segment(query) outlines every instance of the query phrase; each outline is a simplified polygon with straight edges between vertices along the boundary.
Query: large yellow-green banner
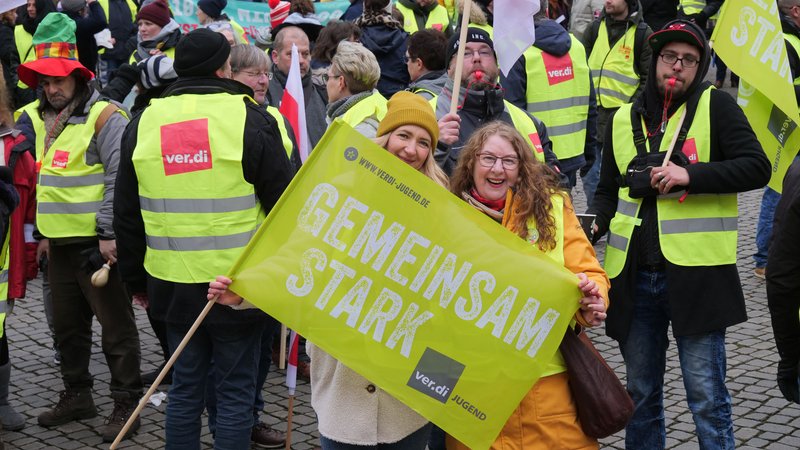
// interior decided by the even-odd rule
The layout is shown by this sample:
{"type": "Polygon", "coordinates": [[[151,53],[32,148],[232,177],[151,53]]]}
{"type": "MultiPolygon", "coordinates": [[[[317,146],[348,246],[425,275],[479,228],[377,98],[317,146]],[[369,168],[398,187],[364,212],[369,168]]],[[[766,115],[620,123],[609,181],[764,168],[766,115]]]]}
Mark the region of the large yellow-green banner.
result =
{"type": "Polygon", "coordinates": [[[577,277],[524,241],[341,122],[336,122],[328,131],[232,269],[232,289],[474,449],[488,448],[506,421],[553,356],[578,305],[577,277]]]}
{"type": "Polygon", "coordinates": [[[772,175],[769,186],[781,193],[783,179],[790,163],[797,153],[800,137],[795,131],[800,120],[797,103],[776,1],[750,0],[739,0],[724,2],[712,39],[713,48],[730,69],[741,77],[738,100],[772,164],[772,175]]]}

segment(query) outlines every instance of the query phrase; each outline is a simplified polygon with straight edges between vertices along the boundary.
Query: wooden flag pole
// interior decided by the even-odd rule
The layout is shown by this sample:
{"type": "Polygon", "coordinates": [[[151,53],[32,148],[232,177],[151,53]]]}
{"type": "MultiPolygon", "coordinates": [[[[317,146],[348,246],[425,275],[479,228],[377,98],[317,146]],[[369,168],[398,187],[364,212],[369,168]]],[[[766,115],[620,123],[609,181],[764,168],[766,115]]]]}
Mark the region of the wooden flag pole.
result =
{"type": "Polygon", "coordinates": [[[469,24],[470,12],[472,0],[464,0],[463,10],[461,20],[459,40],[459,46],[457,51],[455,71],[453,78],[453,89],[450,108],[450,113],[457,113],[457,109],[460,93],[460,87],[463,68],[463,64],[466,40],[469,24]]]}
{"type": "Polygon", "coordinates": [[[280,345],[279,349],[280,349],[278,365],[279,369],[283,370],[286,369],[286,340],[288,333],[287,328],[285,324],[281,324],[280,339],[280,345]]]}
{"type": "Polygon", "coordinates": [[[293,411],[294,401],[295,395],[289,395],[289,399],[287,421],[287,425],[285,446],[285,450],[290,450],[291,446],[291,438],[293,423],[293,411]]]}
{"type": "Polygon", "coordinates": [[[208,302],[188,331],[159,374],[152,385],[140,400],[138,405],[114,440],[110,447],[110,450],[115,450],[123,438],[150,398],[171,368],[191,338],[205,318],[220,295],[217,295],[208,302]]]}

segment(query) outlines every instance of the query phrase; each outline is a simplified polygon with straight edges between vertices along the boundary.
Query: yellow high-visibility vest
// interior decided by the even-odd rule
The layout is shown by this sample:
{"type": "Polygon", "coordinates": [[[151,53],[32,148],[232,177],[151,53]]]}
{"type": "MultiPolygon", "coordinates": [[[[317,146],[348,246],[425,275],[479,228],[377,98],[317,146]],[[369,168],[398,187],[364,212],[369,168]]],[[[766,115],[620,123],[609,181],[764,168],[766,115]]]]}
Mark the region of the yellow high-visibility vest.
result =
{"type": "Polygon", "coordinates": [[[622,37],[611,47],[609,43],[605,20],[600,22],[597,38],[588,61],[591,69],[597,98],[598,105],[605,108],[615,108],[630,102],[631,98],[635,93],[640,83],[640,79],[635,70],[635,56],[633,52],[635,45],[635,38],[637,27],[630,27],[622,37]]]}

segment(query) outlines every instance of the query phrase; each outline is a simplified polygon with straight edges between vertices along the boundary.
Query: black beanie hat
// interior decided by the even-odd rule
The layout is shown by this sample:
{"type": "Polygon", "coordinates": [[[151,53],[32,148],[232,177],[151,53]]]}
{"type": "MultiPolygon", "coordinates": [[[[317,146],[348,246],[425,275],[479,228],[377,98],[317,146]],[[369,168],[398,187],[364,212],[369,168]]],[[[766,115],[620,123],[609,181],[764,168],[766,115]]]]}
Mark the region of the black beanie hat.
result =
{"type": "MultiPolygon", "coordinates": [[[[476,42],[485,43],[494,51],[493,41],[488,32],[482,29],[474,27],[468,27],[466,38],[466,43],[476,42]]],[[[446,60],[448,67],[453,56],[458,52],[460,31],[456,30],[448,43],[446,60]]]]}
{"type": "Polygon", "coordinates": [[[196,5],[206,14],[211,18],[215,19],[219,18],[222,14],[223,9],[227,6],[227,0],[199,0],[196,5]]]}
{"type": "Polygon", "coordinates": [[[190,32],[178,42],[175,52],[174,69],[179,77],[204,76],[210,76],[224,65],[230,55],[231,47],[223,35],[206,28],[199,28],[190,32]]]}

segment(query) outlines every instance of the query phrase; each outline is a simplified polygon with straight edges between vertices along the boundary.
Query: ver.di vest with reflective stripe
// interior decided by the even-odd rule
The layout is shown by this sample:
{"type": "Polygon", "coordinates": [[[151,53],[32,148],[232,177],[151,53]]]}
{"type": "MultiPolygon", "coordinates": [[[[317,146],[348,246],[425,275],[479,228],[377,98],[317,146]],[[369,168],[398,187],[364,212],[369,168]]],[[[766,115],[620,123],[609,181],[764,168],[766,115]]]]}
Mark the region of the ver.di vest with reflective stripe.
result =
{"type": "Polygon", "coordinates": [[[105,171],[102,163],[91,165],[86,164],[86,151],[95,133],[95,122],[109,103],[104,101],[98,101],[92,105],[85,123],[67,125],[45,153],[44,144],[47,133],[44,122],[39,116],[37,111],[28,112],[36,135],[36,159],[39,170],[38,182],[36,187],[37,209],[36,219],[37,227],[42,234],[49,238],[96,236],[96,214],[103,200],[105,171]]]}
{"type": "MultiPolygon", "coordinates": [[[[668,261],[678,266],[713,266],[736,263],[738,214],[736,194],[691,194],[691,187],[684,201],[680,202],[681,193],[658,196],[656,202],[659,238],[662,252],[668,261]]],[[[631,198],[628,194],[630,188],[624,187],[619,189],[619,199],[616,213],[610,224],[605,260],[605,270],[610,278],[617,277],[623,269],[629,250],[630,241],[634,230],[642,221],[637,217],[643,200],[631,198]]],[[[613,118],[613,146],[616,163],[621,174],[625,173],[629,163],[637,154],[632,135],[629,103],[619,109],[613,118]]],[[[684,147],[693,138],[697,153],[697,161],[701,163],[710,162],[710,126],[709,117],[710,94],[712,87],[702,94],[692,123],[688,131],[684,147]]],[[[661,142],[660,151],[665,152],[677,128],[677,123],[685,105],[684,103],[670,118],[661,142]]]]}
{"type": "Polygon", "coordinates": [[[634,68],[635,58],[633,51],[637,26],[630,26],[626,32],[611,48],[604,19],[600,24],[597,38],[588,61],[591,69],[599,106],[606,108],[615,108],[629,102],[639,85],[640,79],[634,68]]]}
{"type": "Polygon", "coordinates": [[[685,15],[689,16],[701,13],[706,6],[706,2],[703,0],[680,0],[680,7],[685,15]]]}
{"type": "MultiPolygon", "coordinates": [[[[33,44],[33,36],[24,29],[22,25],[16,25],[14,29],[14,36],[16,47],[18,53],[20,64],[23,64],[32,61],[36,59],[36,53],[33,44]]],[[[17,86],[21,88],[27,88],[29,87],[19,79],[17,86]]]]}
{"type": "MultiPolygon", "coordinates": [[[[527,113],[504,99],[505,110],[509,113],[514,127],[526,140],[530,146],[536,159],[541,163],[545,163],[545,158],[543,149],[536,149],[534,142],[541,144],[537,129],[533,120],[527,113]]],[[[439,95],[430,98],[429,103],[436,113],[437,117],[440,117],[441,108],[445,107],[449,109],[449,100],[447,105],[438,105],[439,95]]],[[[447,114],[444,111],[441,115],[447,114]]]]}
{"type": "MultiPolygon", "coordinates": [[[[450,22],[446,8],[438,4],[428,15],[425,25],[425,29],[437,29],[440,31],[445,32],[446,28],[450,26],[450,22]]],[[[395,6],[402,15],[403,17],[403,28],[407,33],[412,34],[419,30],[415,14],[413,10],[397,2],[395,6]]]]}
{"type": "Polygon", "coordinates": [[[587,120],[589,114],[590,86],[591,80],[584,47],[574,36],[570,35],[572,43],[569,53],[561,57],[545,55],[549,58],[565,62],[571,59],[571,64],[558,70],[570,70],[570,78],[563,81],[555,80],[551,86],[548,70],[554,70],[546,67],[542,50],[534,46],[529,47],[524,53],[527,80],[526,93],[527,111],[546,124],[549,138],[553,141],[553,149],[559,159],[566,159],[578,156],[584,153],[587,120]]]}
{"type": "Polygon", "coordinates": [[[181,283],[205,283],[229,269],[264,219],[263,211],[256,197],[254,187],[244,179],[242,164],[244,127],[246,115],[245,101],[253,101],[250,97],[220,93],[203,95],[191,94],[154,99],[141,116],[137,136],[137,144],[132,159],[137,178],[147,244],[144,265],[150,275],[163,280],[181,283]],[[194,137],[195,145],[208,148],[170,148],[168,142],[181,142],[188,132],[194,137]],[[173,158],[176,154],[183,157],[180,161],[173,158]]]}
{"type": "Polygon", "coordinates": [[[386,114],[387,110],[387,100],[377,90],[373,90],[371,95],[362,99],[344,113],[341,118],[345,123],[354,128],[368,118],[372,116],[376,116],[378,121],[382,120],[386,114]]]}
{"type": "Polygon", "coordinates": [[[293,145],[287,129],[284,117],[277,108],[267,105],[266,108],[266,112],[274,118],[277,122],[280,133],[283,146],[287,154],[287,157],[291,158],[291,156],[293,149],[293,145]]]}

